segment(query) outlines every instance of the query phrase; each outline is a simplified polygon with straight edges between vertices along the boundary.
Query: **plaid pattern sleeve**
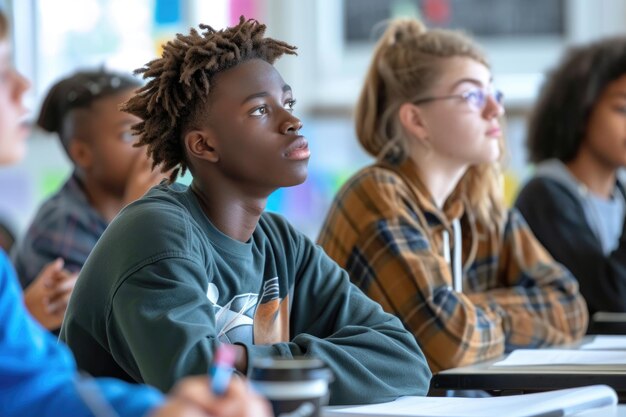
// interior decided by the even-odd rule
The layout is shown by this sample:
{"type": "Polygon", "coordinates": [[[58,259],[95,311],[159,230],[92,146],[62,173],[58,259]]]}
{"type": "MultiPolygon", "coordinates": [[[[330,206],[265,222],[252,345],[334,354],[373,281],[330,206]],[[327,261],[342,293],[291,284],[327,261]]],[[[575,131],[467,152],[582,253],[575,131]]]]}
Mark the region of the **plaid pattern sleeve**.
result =
{"type": "MultiPolygon", "coordinates": [[[[442,255],[440,234],[444,226],[439,221],[440,215],[424,209],[426,204],[422,195],[395,172],[373,166],[361,171],[338,194],[322,229],[319,242],[331,257],[349,272],[352,281],[387,311],[399,317],[407,329],[413,333],[427,358],[433,371],[466,365],[498,356],[510,347],[524,346],[530,347],[571,341],[582,336],[586,327],[586,308],[578,292],[576,282],[566,271],[551,260],[515,215],[511,216],[502,242],[497,235],[482,234],[480,240],[464,226],[464,292],[453,291],[450,267],[442,255]],[[475,258],[468,261],[466,248],[474,238],[475,258]]],[[[467,222],[466,215],[461,220],[467,222]]]]}
{"type": "MultiPolygon", "coordinates": [[[[503,310],[506,339],[506,350],[510,351],[516,348],[539,347],[572,342],[583,336],[587,327],[588,317],[586,305],[578,289],[578,283],[568,270],[554,260],[536,239],[520,214],[514,209],[509,214],[500,245],[498,268],[497,272],[502,281],[501,285],[483,292],[476,292],[468,296],[476,305],[497,305],[503,310]]],[[[485,257],[484,248],[479,245],[479,252],[477,260],[485,257]]]]}
{"type": "Polygon", "coordinates": [[[12,254],[13,261],[21,283],[24,289],[34,280],[45,265],[59,257],[64,259],[65,263],[64,267],[73,272],[80,270],[97,241],[108,225],[105,221],[88,202],[76,179],[72,176],[57,194],[52,197],[41,206],[23,238],[18,244],[12,254]]]}

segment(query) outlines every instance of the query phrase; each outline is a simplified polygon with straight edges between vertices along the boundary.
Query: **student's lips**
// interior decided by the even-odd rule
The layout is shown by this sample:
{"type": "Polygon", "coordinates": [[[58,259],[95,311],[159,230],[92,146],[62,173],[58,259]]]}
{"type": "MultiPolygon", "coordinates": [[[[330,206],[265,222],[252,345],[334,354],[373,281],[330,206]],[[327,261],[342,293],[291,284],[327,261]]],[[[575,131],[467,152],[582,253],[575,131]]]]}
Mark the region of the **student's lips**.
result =
{"type": "Polygon", "coordinates": [[[18,130],[23,137],[27,136],[31,129],[32,125],[32,121],[28,118],[26,116],[22,117],[21,117],[17,125],[18,130]]]}
{"type": "Polygon", "coordinates": [[[493,127],[495,128],[491,128],[486,132],[486,136],[491,137],[497,138],[501,136],[501,129],[498,127],[493,127]]]}
{"type": "Polygon", "coordinates": [[[310,158],[310,151],[308,147],[308,142],[303,136],[299,136],[286,150],[284,154],[287,159],[298,160],[302,160],[310,158]]]}

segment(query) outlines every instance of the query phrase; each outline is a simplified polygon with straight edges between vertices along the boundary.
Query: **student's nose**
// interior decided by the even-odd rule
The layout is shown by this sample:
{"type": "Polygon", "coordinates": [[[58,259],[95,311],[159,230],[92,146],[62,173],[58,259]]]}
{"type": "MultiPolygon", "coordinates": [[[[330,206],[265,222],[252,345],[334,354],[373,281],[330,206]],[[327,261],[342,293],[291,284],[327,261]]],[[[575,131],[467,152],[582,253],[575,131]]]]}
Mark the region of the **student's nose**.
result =
{"type": "Polygon", "coordinates": [[[485,106],[483,110],[483,114],[485,118],[489,120],[498,117],[502,116],[505,112],[503,104],[498,102],[495,97],[491,93],[487,97],[487,101],[485,106]]]}
{"type": "Polygon", "coordinates": [[[31,83],[19,72],[17,70],[13,70],[13,74],[12,74],[15,80],[15,87],[14,91],[16,96],[19,97],[31,87],[31,83]]]}
{"type": "Polygon", "coordinates": [[[303,125],[299,118],[298,118],[289,112],[287,112],[287,118],[281,123],[280,130],[281,134],[296,133],[296,135],[303,126],[303,125]]]}

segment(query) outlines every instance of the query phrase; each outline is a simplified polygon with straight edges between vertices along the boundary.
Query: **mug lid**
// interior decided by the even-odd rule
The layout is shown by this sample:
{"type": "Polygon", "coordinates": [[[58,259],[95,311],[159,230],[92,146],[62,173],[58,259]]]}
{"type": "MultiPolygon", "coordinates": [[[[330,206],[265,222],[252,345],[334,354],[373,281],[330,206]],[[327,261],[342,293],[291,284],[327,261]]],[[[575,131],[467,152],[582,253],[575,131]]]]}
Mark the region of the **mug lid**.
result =
{"type": "Polygon", "coordinates": [[[254,360],[250,377],[252,380],[263,381],[306,381],[323,379],[321,380],[332,381],[332,373],[322,360],[315,358],[298,357],[293,359],[283,358],[265,357],[267,358],[259,358],[254,360]]]}

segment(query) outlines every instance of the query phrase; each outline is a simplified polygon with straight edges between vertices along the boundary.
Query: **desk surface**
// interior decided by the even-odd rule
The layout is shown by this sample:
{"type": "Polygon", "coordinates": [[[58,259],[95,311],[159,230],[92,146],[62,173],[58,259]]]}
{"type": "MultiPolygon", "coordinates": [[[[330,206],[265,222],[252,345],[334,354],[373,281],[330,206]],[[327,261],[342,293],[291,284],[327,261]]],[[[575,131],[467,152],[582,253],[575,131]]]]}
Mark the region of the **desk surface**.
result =
{"type": "Polygon", "coordinates": [[[596,312],[591,319],[589,325],[588,334],[603,334],[626,335],[626,313],[606,312],[596,312]]]}
{"type": "Polygon", "coordinates": [[[519,368],[514,369],[488,368],[493,361],[462,368],[457,368],[441,372],[433,376],[430,386],[435,389],[509,391],[529,392],[578,387],[589,385],[602,384],[609,385],[617,391],[621,398],[626,396],[626,372],[619,372],[584,370],[556,371],[526,371],[519,368]]]}
{"type": "Polygon", "coordinates": [[[576,417],[626,417],[626,405],[616,405],[618,406],[605,407],[580,413],[573,415],[576,417]]]}
{"type": "MultiPolygon", "coordinates": [[[[444,390],[484,390],[496,392],[519,393],[526,393],[558,389],[579,387],[588,385],[603,384],[611,386],[618,394],[620,402],[626,402],[626,371],[595,370],[590,366],[583,369],[557,370],[525,370],[522,366],[513,368],[505,367],[492,367],[493,363],[505,359],[506,355],[499,358],[469,366],[446,370],[434,375],[431,381],[431,389],[444,390]]],[[[574,349],[581,344],[590,341],[591,337],[587,336],[581,342],[566,347],[574,349]]]]}
{"type": "MultiPolygon", "coordinates": [[[[572,417],[626,417],[626,405],[618,405],[616,406],[604,407],[592,410],[585,411],[577,414],[572,415],[572,417]]],[[[330,407],[330,409],[340,409],[345,407],[330,407]]],[[[322,417],[326,416],[322,409],[322,417]]]]}

